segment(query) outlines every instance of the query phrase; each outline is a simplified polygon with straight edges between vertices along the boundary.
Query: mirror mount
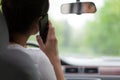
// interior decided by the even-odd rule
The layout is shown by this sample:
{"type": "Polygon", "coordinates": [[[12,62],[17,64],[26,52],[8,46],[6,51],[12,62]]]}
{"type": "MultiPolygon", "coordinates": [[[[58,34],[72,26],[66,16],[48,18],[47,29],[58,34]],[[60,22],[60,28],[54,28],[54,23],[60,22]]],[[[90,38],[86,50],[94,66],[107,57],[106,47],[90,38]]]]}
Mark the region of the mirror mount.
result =
{"type": "Polygon", "coordinates": [[[78,9],[77,13],[75,14],[80,15],[81,13],[81,5],[80,0],[76,0],[77,5],[78,9]]]}
{"type": "Polygon", "coordinates": [[[76,2],[80,2],[80,0],[76,0],[76,2]]]}

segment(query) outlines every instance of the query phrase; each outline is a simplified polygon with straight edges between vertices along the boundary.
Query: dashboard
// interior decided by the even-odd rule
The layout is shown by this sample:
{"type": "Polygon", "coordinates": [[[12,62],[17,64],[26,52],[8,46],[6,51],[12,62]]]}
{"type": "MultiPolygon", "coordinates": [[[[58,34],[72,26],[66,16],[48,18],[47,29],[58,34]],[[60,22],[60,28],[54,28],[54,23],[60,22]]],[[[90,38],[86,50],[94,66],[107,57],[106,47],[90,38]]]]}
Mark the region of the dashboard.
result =
{"type": "Polygon", "coordinates": [[[120,80],[120,60],[116,58],[98,58],[94,59],[88,58],[71,58],[71,56],[69,60],[69,57],[66,58],[68,59],[62,58],[61,59],[63,63],[64,61],[64,64],[67,63],[65,64],[67,65],[62,65],[63,70],[65,75],[66,80],[120,80]]]}
{"type": "MultiPolygon", "coordinates": [[[[98,58],[94,59],[88,58],[82,58],[66,57],[61,57],[61,61],[62,67],[64,74],[66,80],[120,80],[120,59],[118,58],[98,58]]],[[[28,48],[33,50],[37,50],[39,49],[33,48],[28,48]]],[[[29,45],[31,45],[30,43],[29,45]]]]}
{"type": "Polygon", "coordinates": [[[109,66],[63,66],[63,70],[65,75],[66,80],[120,80],[120,75],[119,77],[120,73],[120,67],[119,66],[115,67],[111,66],[113,67],[109,66]]]}

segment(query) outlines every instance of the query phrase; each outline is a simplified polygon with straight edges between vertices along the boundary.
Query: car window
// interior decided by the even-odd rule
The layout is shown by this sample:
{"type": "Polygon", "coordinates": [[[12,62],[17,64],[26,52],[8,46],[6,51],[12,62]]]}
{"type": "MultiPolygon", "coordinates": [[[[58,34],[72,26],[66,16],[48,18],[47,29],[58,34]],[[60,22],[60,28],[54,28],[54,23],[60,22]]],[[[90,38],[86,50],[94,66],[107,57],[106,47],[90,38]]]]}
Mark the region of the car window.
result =
{"type": "MultiPolygon", "coordinates": [[[[72,56],[79,57],[77,56],[90,57],[98,57],[109,56],[116,57],[120,55],[120,25],[119,27],[120,23],[120,7],[119,9],[120,1],[118,0],[80,0],[83,1],[89,1],[94,2],[97,8],[97,12],[94,14],[84,14],[80,15],[72,14],[63,14],[60,12],[60,8],[61,4],[75,2],[75,0],[50,0],[49,18],[52,22],[52,23],[55,28],[59,46],[59,52],[61,56],[72,56]]],[[[29,40],[30,41],[36,42],[35,36],[31,36],[29,40]]]]}

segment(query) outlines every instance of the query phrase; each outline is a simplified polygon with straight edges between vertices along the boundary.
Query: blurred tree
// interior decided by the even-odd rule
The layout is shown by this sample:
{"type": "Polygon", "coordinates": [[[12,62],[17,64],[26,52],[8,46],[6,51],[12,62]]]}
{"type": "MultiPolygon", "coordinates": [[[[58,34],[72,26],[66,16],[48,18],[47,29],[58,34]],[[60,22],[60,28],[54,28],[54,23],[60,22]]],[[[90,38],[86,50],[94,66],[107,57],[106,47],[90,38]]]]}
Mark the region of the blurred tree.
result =
{"type": "Polygon", "coordinates": [[[0,13],[1,11],[1,0],[0,1],[0,13]]]}
{"type": "Polygon", "coordinates": [[[103,55],[103,54],[107,56],[108,55],[115,56],[113,55],[117,56],[120,55],[120,0],[105,0],[105,3],[103,7],[99,10],[97,12],[95,16],[95,20],[91,22],[88,22],[87,26],[86,24],[86,36],[83,40],[83,44],[88,47],[92,49],[94,53],[99,53],[96,55],[103,55]]]}

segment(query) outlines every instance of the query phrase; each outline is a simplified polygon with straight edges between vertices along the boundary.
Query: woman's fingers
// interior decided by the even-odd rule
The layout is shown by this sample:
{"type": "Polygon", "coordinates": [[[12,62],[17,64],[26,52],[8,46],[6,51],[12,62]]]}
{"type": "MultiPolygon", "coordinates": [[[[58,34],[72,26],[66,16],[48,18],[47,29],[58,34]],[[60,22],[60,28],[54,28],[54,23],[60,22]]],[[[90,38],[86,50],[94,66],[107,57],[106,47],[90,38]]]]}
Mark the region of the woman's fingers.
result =
{"type": "Polygon", "coordinates": [[[49,27],[47,36],[46,43],[43,43],[42,38],[38,35],[37,34],[36,38],[41,50],[42,50],[47,54],[52,53],[50,52],[56,53],[57,51],[57,39],[55,35],[55,30],[51,23],[49,21],[48,27],[49,27]]]}
{"type": "Polygon", "coordinates": [[[47,42],[56,42],[57,40],[55,34],[55,30],[53,26],[52,28],[52,25],[49,21],[49,28],[47,38],[47,42]]]}
{"type": "Polygon", "coordinates": [[[44,44],[40,36],[38,34],[36,37],[38,43],[41,50],[44,50],[45,45],[44,44]]]}

